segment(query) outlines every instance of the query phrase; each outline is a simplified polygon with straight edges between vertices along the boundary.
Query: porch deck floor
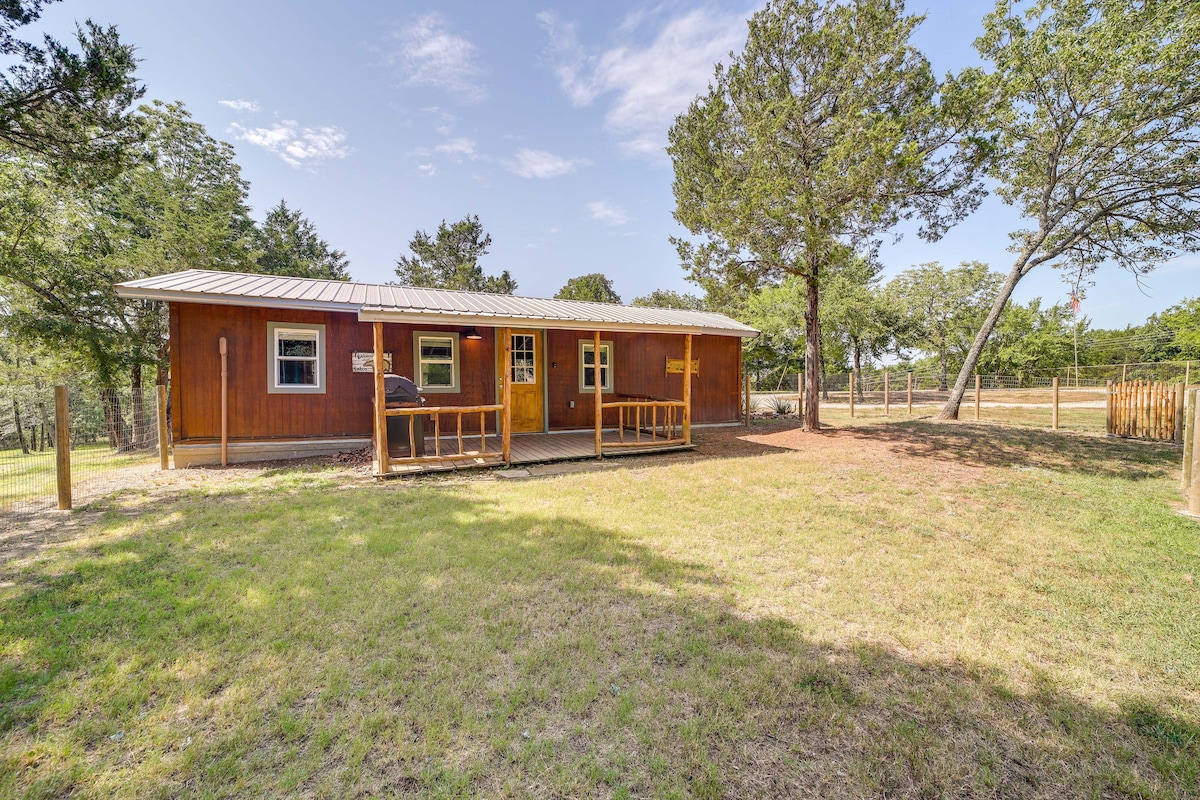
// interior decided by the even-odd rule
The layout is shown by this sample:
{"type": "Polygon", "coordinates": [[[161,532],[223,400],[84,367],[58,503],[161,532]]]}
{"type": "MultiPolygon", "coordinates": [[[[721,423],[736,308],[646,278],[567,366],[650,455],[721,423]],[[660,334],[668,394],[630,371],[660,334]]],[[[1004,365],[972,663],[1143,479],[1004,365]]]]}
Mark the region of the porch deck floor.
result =
{"type": "MultiPolygon", "coordinates": [[[[594,431],[543,434],[512,434],[510,446],[510,461],[512,465],[595,458],[594,431]]],[[[451,461],[414,463],[392,462],[389,474],[398,475],[471,468],[492,467],[503,464],[501,453],[502,441],[499,435],[487,436],[487,455],[481,454],[479,436],[464,437],[464,455],[474,455],[478,457],[451,461]]],[[[665,452],[690,449],[692,445],[666,444],[665,438],[642,432],[641,439],[645,446],[624,446],[617,449],[605,449],[605,457],[665,452]]],[[[458,453],[456,437],[442,437],[442,455],[458,453]]],[[[614,445],[622,441],[617,430],[604,430],[602,434],[602,444],[614,445]]],[[[433,437],[425,437],[425,456],[431,456],[435,453],[433,437]]],[[[407,454],[407,447],[392,452],[392,459],[404,458],[407,454]]],[[[628,429],[625,433],[625,443],[636,442],[636,434],[628,429]]]]}

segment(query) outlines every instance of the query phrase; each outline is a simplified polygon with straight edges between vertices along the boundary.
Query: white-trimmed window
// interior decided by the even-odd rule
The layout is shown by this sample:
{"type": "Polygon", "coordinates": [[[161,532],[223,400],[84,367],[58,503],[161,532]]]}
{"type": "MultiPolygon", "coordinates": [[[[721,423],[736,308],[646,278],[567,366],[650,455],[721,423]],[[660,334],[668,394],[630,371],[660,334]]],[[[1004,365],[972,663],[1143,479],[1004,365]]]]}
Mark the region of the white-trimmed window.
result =
{"type": "Polygon", "coordinates": [[[268,343],[270,356],[268,360],[268,393],[324,393],[325,353],[325,325],[291,323],[268,323],[268,343]]]}
{"type": "MultiPolygon", "coordinates": [[[[579,340],[579,359],[580,370],[579,377],[579,387],[580,393],[594,393],[596,380],[595,343],[591,340],[579,340]]],[[[613,346],[611,341],[602,341],[600,347],[599,372],[602,393],[609,393],[613,392],[612,359],[613,346]]]]}
{"type": "Polygon", "coordinates": [[[414,332],[414,359],[417,386],[424,392],[454,393],[459,391],[459,342],[457,333],[439,332],[414,332]]]}

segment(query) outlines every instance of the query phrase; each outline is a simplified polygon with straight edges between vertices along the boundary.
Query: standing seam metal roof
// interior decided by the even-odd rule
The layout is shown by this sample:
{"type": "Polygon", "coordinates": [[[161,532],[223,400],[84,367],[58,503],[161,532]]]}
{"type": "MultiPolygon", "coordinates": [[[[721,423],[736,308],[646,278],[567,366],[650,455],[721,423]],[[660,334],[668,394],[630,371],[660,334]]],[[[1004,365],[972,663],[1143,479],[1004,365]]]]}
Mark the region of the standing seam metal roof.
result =
{"type": "Polygon", "coordinates": [[[293,308],[311,307],[315,309],[355,311],[367,315],[459,316],[569,323],[586,323],[658,328],[695,328],[718,334],[755,337],[759,332],[720,313],[630,306],[584,301],[535,298],[464,291],[199,270],[189,270],[116,284],[117,293],[125,298],[230,304],[268,305],[272,300],[293,308]]]}

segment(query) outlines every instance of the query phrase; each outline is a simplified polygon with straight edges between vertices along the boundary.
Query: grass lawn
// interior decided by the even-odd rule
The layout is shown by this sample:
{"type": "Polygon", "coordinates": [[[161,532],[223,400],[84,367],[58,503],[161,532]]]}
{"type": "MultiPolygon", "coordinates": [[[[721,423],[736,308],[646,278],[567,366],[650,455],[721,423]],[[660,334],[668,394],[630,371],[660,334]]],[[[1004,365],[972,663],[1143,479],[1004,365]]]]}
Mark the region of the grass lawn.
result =
{"type": "Polygon", "coordinates": [[[0,797],[795,797],[1196,797],[1200,787],[1200,526],[1177,515],[1177,449],[990,424],[862,421],[812,436],[780,423],[757,423],[752,430],[699,431],[700,453],[614,461],[617,467],[525,481],[497,481],[489,473],[377,483],[331,468],[280,468],[171,495],[127,494],[18,566],[0,559],[0,797]]]}
{"type": "MultiPolygon", "coordinates": [[[[24,453],[20,449],[0,450],[0,512],[32,503],[49,505],[56,497],[56,458],[54,449],[24,453]]],[[[157,450],[117,453],[104,442],[74,447],[71,451],[73,484],[79,485],[90,480],[105,479],[118,470],[158,463],[157,450]]]]}

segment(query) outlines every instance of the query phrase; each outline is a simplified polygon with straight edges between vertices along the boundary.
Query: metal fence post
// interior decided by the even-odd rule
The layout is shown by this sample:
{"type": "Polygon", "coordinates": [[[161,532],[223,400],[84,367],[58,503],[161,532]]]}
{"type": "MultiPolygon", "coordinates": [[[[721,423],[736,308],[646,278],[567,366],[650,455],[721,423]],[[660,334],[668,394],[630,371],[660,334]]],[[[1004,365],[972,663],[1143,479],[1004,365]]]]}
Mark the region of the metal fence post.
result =
{"type": "Polygon", "coordinates": [[[56,432],[56,441],[55,450],[58,509],[67,510],[72,509],[72,498],[70,448],[69,415],[67,386],[57,384],[55,388],[56,432]]]}

